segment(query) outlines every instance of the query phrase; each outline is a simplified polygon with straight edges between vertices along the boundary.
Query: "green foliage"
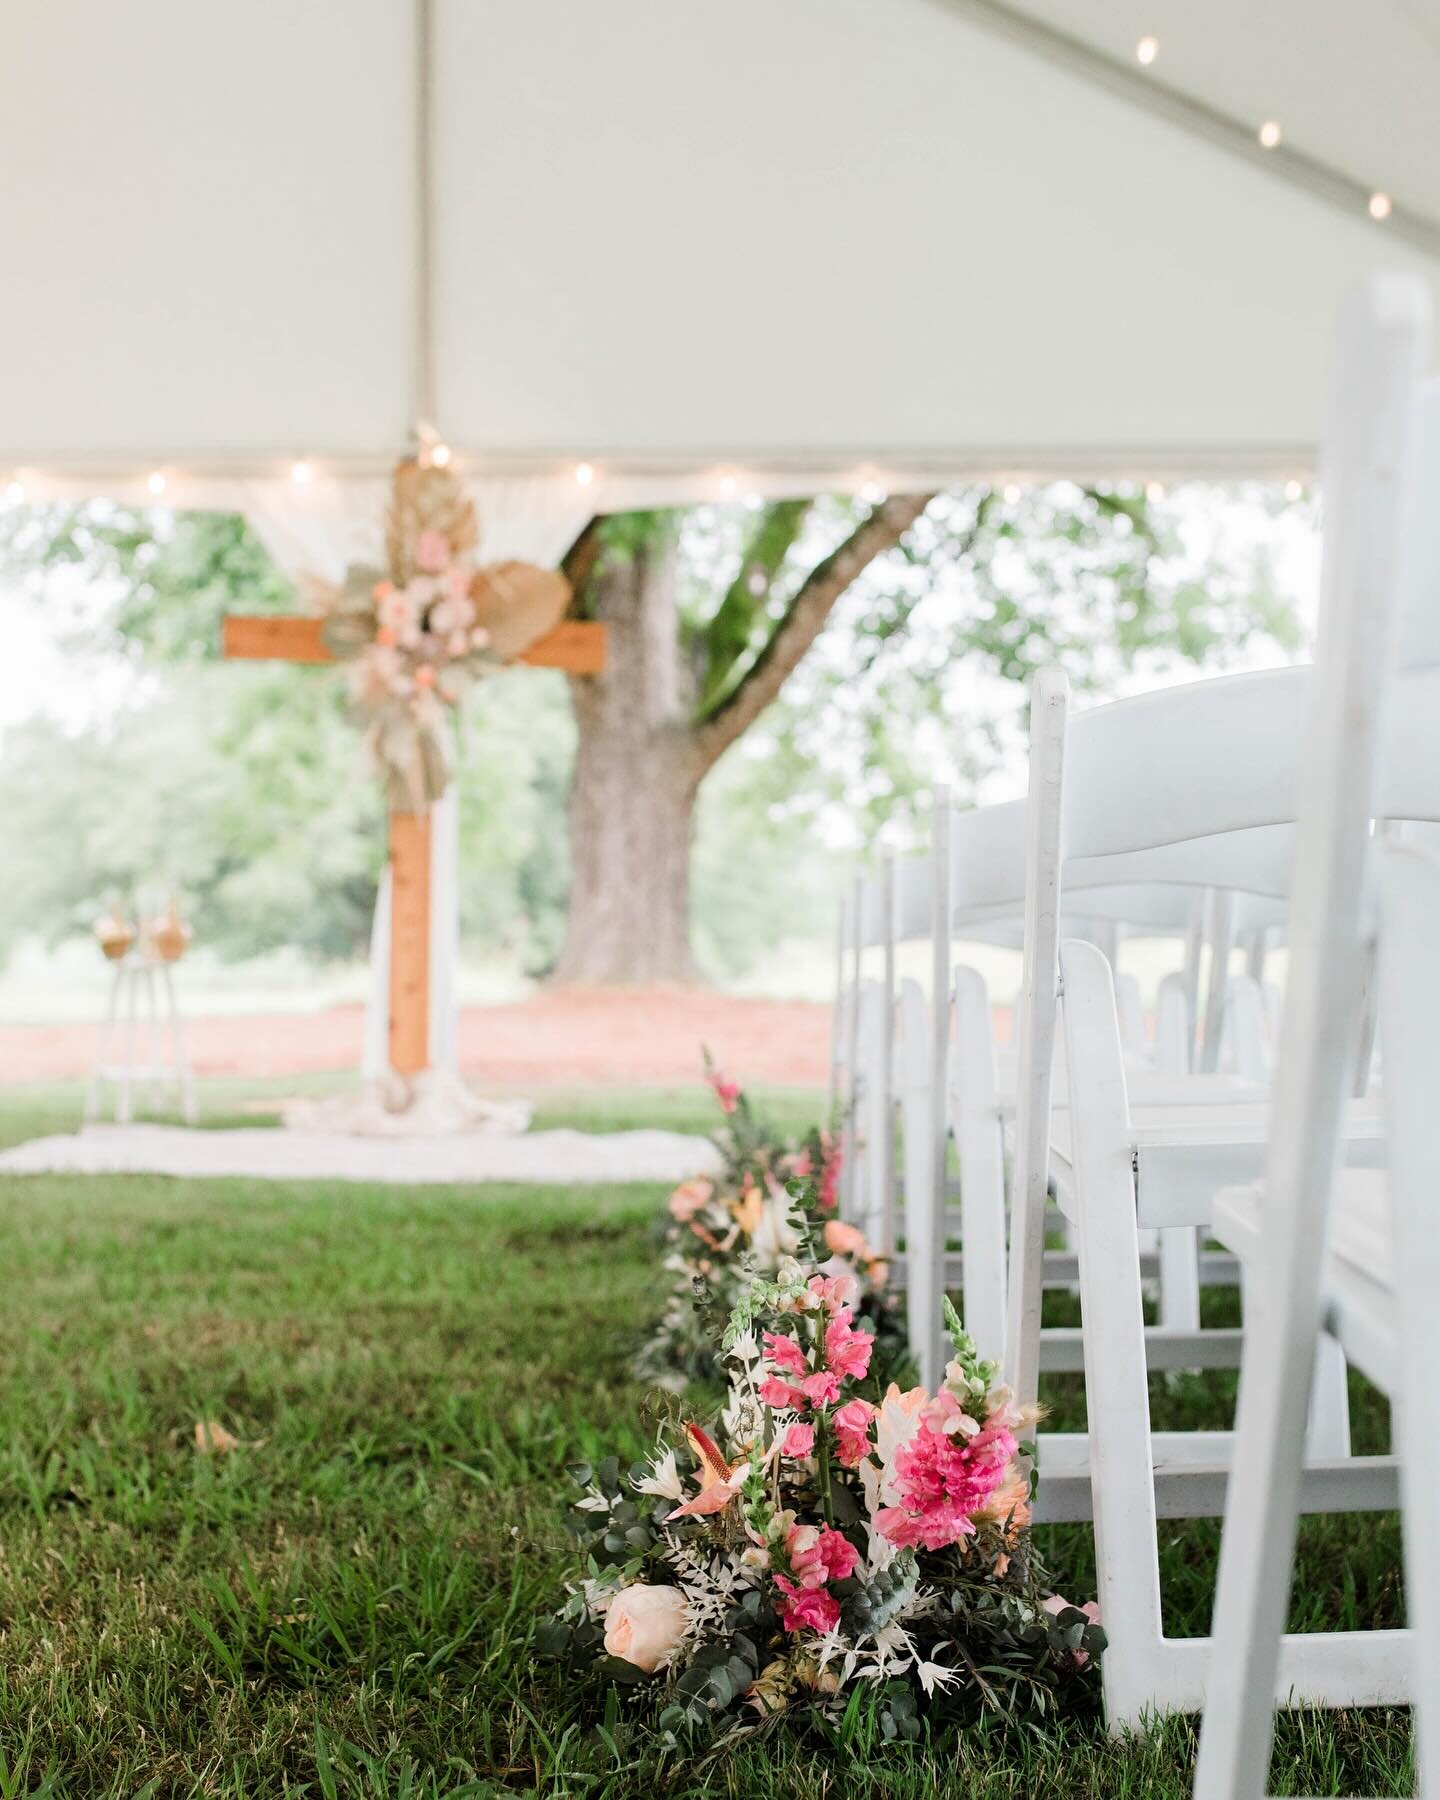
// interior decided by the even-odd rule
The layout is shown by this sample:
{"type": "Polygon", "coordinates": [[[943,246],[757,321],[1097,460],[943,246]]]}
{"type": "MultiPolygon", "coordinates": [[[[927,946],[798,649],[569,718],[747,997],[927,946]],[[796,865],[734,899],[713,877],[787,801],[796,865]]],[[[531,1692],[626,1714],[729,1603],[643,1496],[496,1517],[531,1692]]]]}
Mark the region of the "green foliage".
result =
{"type": "Polygon", "coordinates": [[[743,665],[766,636],[772,585],[799,537],[811,504],[810,500],[774,502],[760,510],[741,556],[739,569],[702,633],[703,669],[697,700],[697,713],[706,717],[733,688],[743,665]]]}

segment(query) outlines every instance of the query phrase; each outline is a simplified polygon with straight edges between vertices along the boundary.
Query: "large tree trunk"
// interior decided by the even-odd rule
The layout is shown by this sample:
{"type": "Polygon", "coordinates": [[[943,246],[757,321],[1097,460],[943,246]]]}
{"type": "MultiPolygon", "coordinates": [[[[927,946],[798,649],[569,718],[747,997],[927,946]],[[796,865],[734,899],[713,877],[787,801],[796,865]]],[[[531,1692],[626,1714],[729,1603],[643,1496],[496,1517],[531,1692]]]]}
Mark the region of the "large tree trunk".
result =
{"type": "Polygon", "coordinates": [[[566,943],[555,972],[558,980],[591,983],[683,982],[695,979],[690,953],[689,866],[695,801],[703,769],[680,705],[673,539],[663,536],[595,577],[593,614],[609,626],[606,670],[598,676],[571,679],[578,738],[570,796],[571,888],[566,943]]]}

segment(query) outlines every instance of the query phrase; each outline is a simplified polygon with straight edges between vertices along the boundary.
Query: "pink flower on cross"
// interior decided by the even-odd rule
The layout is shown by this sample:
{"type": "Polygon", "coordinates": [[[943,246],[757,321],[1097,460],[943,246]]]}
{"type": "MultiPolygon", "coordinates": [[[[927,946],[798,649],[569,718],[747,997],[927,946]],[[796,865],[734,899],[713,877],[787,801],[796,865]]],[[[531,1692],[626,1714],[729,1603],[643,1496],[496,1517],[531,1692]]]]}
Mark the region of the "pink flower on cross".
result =
{"type": "Polygon", "coordinates": [[[430,529],[421,532],[417,537],[415,549],[416,562],[421,571],[430,575],[437,575],[446,569],[451,557],[451,547],[448,537],[438,530],[430,529]]]}

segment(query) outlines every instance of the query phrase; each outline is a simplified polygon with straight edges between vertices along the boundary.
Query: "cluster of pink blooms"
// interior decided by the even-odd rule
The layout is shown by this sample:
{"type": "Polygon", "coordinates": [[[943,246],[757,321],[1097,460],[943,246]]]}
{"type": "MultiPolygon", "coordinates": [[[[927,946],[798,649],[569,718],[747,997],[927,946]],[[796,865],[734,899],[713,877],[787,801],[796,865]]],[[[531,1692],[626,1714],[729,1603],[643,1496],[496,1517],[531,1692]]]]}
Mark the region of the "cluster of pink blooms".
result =
{"type": "Polygon", "coordinates": [[[840,1619],[840,1605],[825,1584],[850,1577],[859,1562],[858,1552],[848,1538],[830,1526],[792,1525],[786,1537],[785,1554],[794,1578],[776,1572],[774,1579],[780,1595],[778,1608],[783,1628],[790,1632],[809,1628],[823,1633],[832,1630],[840,1619]]]}
{"type": "Polygon", "coordinates": [[[804,1150],[793,1160],[789,1173],[800,1179],[815,1179],[819,1210],[828,1213],[834,1211],[838,1203],[839,1181],[842,1163],[842,1147],[827,1133],[821,1133],[821,1161],[818,1170],[808,1148],[804,1150]]]}
{"type": "MultiPolygon", "coordinates": [[[[472,573],[464,563],[454,561],[450,541],[442,531],[428,530],[419,535],[414,552],[418,572],[402,585],[383,579],[373,589],[378,625],[370,658],[375,679],[397,697],[417,697],[435,688],[445,665],[482,651],[489,642],[488,632],[476,623],[476,610],[470,593],[472,573]]],[[[442,683],[438,690],[442,698],[450,698],[442,683]]]]}
{"type": "Polygon", "coordinates": [[[1005,1409],[996,1410],[983,1424],[964,1411],[950,1391],[944,1389],[921,1407],[919,1428],[895,1453],[891,1482],[901,1504],[880,1509],[875,1516],[876,1527],[896,1547],[922,1547],[933,1552],[975,1533],[974,1516],[985,1511],[1009,1480],[1018,1445],[1005,1409]]]}

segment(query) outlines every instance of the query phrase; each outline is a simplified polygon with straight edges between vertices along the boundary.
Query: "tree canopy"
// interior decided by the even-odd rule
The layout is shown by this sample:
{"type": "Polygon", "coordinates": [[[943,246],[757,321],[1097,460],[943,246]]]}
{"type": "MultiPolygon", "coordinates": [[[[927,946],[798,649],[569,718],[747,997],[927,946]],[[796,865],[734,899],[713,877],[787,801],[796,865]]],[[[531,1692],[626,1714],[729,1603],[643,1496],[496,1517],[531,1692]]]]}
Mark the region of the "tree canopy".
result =
{"type": "MultiPolygon", "coordinates": [[[[975,791],[1013,751],[1026,678],[1044,662],[1061,661],[1081,690],[1108,694],[1136,674],[1296,647],[1301,632],[1265,544],[1187,545],[1182,510],[1129,494],[1057,484],[1008,495],[991,488],[877,504],[834,498],[618,516],[592,523],[570,556],[583,606],[597,571],[664,546],[678,690],[688,729],[718,754],[737,745],[702,794],[694,869],[693,917],[703,966],[734,971],[796,917],[796,892],[823,895],[846,844],[881,820],[902,840],[921,793],[938,777],[975,791]]],[[[84,619],[86,640],[154,677],[93,730],[77,733],[42,713],[6,733],[3,757],[15,837],[44,851],[16,862],[0,902],[0,950],[35,932],[54,938],[85,924],[110,891],[171,882],[190,895],[211,946],[239,958],[285,942],[319,958],[352,956],[364,946],[383,849],[380,794],[362,769],[340,682],[311,668],[212,666],[225,610],[293,610],[296,596],[240,518],[98,505],[15,512],[0,519],[0,569],[39,606],[81,580],[108,599],[84,619]]],[[[465,931],[471,940],[543,968],[559,945],[569,874],[562,813],[575,736],[561,677],[486,683],[461,723],[465,931]]],[[[1244,502],[1262,523],[1279,502],[1256,490],[1244,502]]]]}

